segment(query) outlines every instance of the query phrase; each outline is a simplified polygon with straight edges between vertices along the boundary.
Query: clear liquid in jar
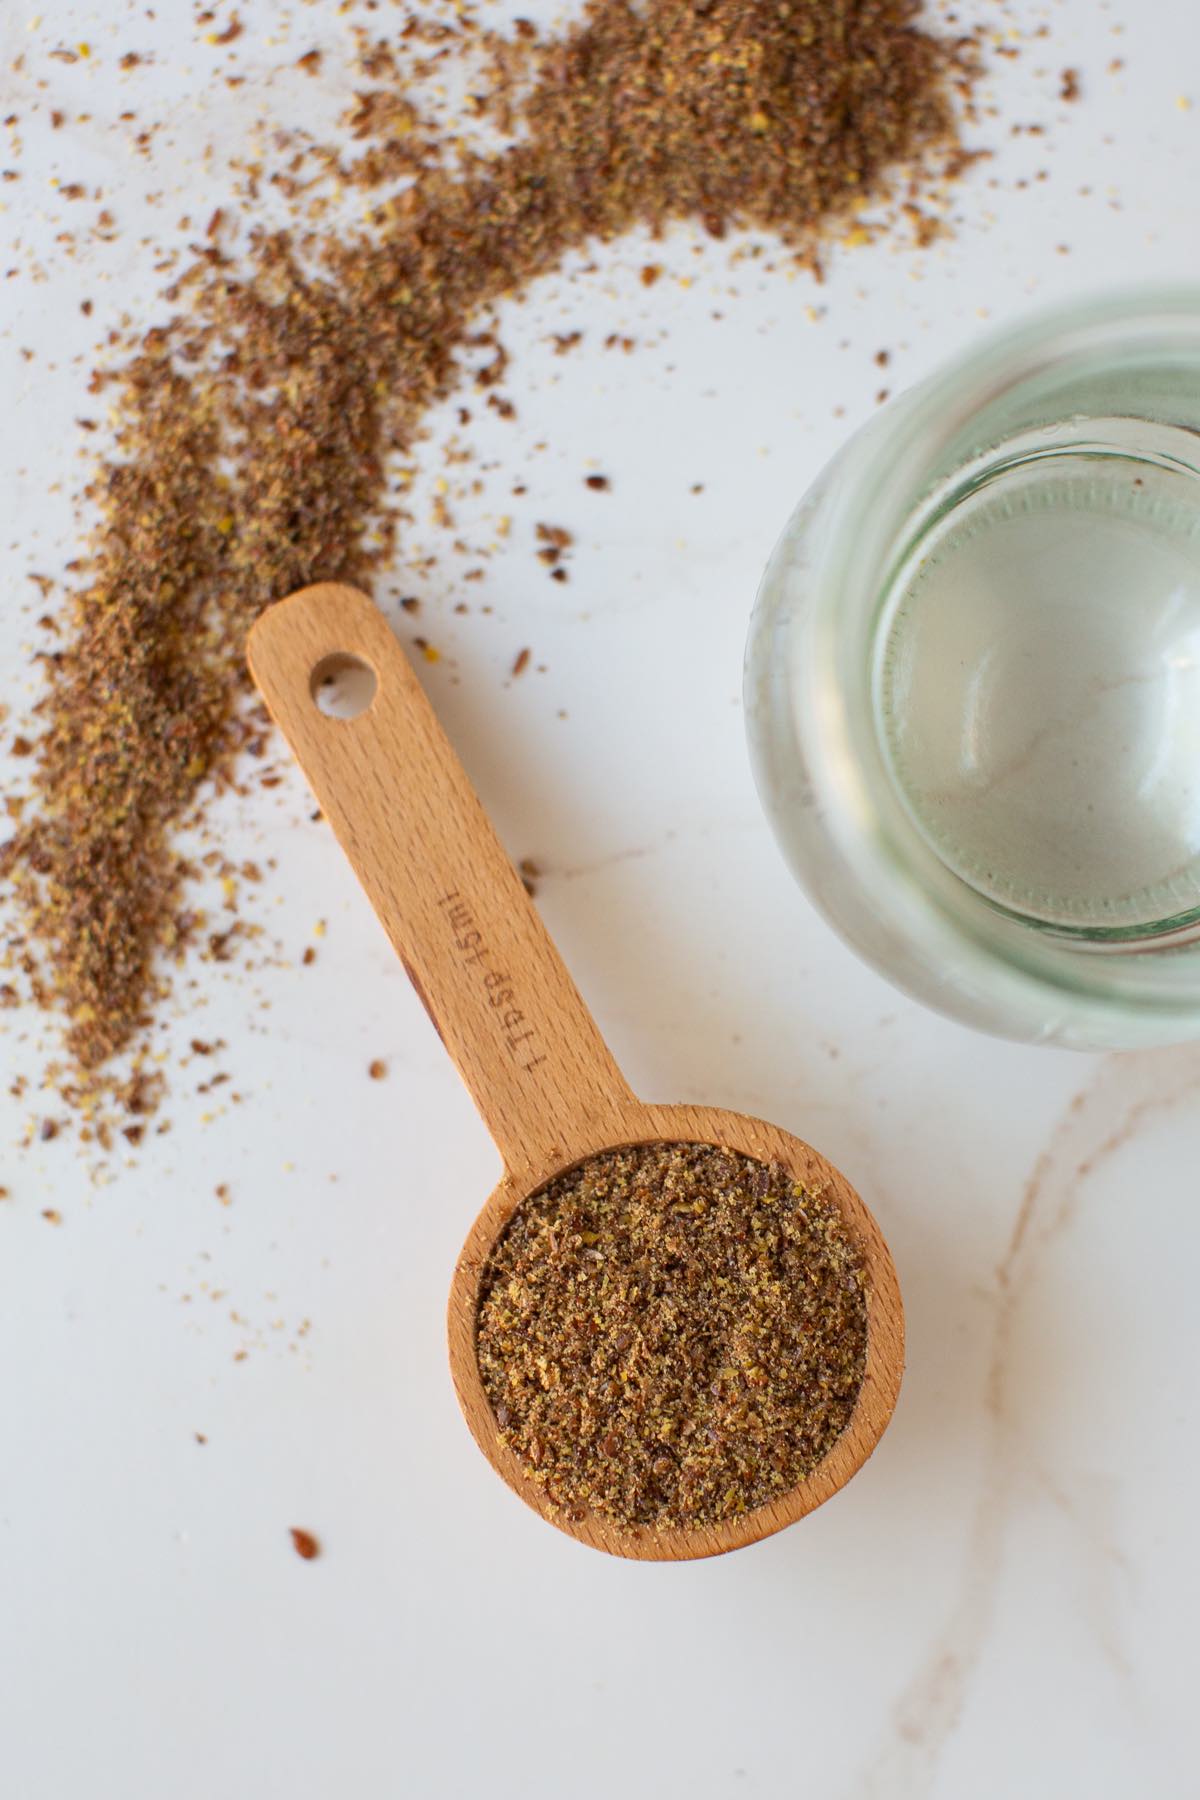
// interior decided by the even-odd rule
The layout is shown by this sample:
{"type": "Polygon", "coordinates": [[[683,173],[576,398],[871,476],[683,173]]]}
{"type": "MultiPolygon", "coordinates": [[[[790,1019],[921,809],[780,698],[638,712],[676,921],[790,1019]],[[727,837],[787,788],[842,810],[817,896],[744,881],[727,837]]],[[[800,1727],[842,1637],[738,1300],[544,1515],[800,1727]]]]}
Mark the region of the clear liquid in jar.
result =
{"type": "Polygon", "coordinates": [[[903,563],[881,616],[875,684],[880,736],[897,788],[914,823],[944,864],[988,900],[1039,925],[1099,937],[1149,934],[1200,919],[1200,478],[1185,468],[1132,454],[1063,452],[1007,463],[938,516],[903,563]]]}

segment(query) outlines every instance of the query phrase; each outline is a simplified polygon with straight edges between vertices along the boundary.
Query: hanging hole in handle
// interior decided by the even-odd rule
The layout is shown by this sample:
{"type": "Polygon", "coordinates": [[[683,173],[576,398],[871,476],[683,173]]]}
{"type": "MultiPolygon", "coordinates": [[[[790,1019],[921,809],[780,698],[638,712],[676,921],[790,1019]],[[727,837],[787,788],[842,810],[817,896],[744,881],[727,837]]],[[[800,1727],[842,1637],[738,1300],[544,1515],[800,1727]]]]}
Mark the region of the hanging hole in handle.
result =
{"type": "Polygon", "coordinates": [[[354,720],[367,711],[373,701],[378,683],[374,669],[361,658],[350,653],[335,653],[323,658],[313,670],[310,679],[310,692],[317,707],[325,716],[342,721],[354,720]]]}

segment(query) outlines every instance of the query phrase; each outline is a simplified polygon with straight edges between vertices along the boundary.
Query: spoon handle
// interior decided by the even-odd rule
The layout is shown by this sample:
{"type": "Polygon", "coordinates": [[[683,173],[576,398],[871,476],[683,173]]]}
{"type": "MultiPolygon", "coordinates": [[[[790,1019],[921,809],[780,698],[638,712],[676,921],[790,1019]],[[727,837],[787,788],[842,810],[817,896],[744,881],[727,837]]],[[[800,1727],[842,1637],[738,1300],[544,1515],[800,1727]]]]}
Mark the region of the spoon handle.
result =
{"type": "Polygon", "coordinates": [[[249,634],[248,658],[253,678],[304,773],[511,1172],[531,1167],[577,1137],[578,1122],[611,1116],[632,1097],[391,629],[368,597],[347,586],[325,582],[302,590],[265,611],[249,634]],[[377,682],[371,703],[353,719],[327,716],[313,697],[322,678],[349,663],[367,664],[377,682]]]}

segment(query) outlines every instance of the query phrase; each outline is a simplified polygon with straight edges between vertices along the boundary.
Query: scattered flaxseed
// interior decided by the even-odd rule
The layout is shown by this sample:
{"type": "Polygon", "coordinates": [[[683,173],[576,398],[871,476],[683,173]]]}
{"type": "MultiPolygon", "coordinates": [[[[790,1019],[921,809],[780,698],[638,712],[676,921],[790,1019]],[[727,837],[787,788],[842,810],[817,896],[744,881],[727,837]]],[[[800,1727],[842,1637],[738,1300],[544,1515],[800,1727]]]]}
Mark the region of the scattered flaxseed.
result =
{"type": "Polygon", "coordinates": [[[225,45],[233,42],[242,35],[244,29],[238,17],[235,13],[224,30],[207,34],[206,41],[214,45],[225,45]]]}
{"type": "Polygon", "coordinates": [[[592,474],[585,477],[585,485],[594,491],[609,491],[611,487],[611,482],[608,476],[601,474],[592,474]]]}
{"type": "Polygon", "coordinates": [[[372,1060],[368,1066],[368,1074],[370,1079],[378,1081],[384,1079],[389,1071],[385,1060],[377,1058],[372,1060]]]}
{"type": "MultiPolygon", "coordinates": [[[[367,152],[349,171],[335,153],[311,152],[329,180],[367,185],[403,172],[410,185],[373,203],[362,236],[321,226],[321,195],[289,176],[299,238],[260,229],[236,268],[221,225],[167,291],[177,316],[147,331],[124,366],[92,377],[116,418],[116,443],[86,494],[101,515],[86,558],[88,585],[70,596],[40,705],[30,808],[0,856],[20,913],[34,997],[63,1016],[76,1096],[115,1053],[141,1045],[172,963],[197,941],[218,961],[232,953],[233,934],[212,932],[184,895],[192,872],[174,835],[247,749],[261,755],[266,719],[248,695],[242,655],[248,626],[267,603],[314,579],[365,581],[390,559],[402,516],[389,487],[395,457],[411,454],[428,409],[464,378],[462,350],[485,348],[489,358],[471,378],[503,417],[515,409],[496,389],[507,359],[492,330],[480,331],[485,309],[592,241],[693,218],[718,239],[739,226],[772,232],[807,264],[867,201],[903,183],[901,218],[920,240],[928,226],[920,201],[966,163],[955,137],[952,97],[970,82],[970,49],[920,29],[914,0],[644,0],[589,0],[579,20],[552,38],[523,27],[495,63],[478,103],[509,136],[494,152],[461,154],[413,111],[387,40],[363,51],[365,89],[350,124],[367,152]]],[[[551,578],[566,581],[564,528],[538,528],[551,578]]],[[[235,13],[208,40],[226,46],[242,32],[235,13]]],[[[393,43],[426,27],[405,13],[393,43]]],[[[605,343],[631,350],[634,339],[612,333],[605,343]]]]}
{"type": "Polygon", "coordinates": [[[305,1529],[292,1527],[289,1532],[296,1553],[304,1560],[313,1560],[319,1556],[321,1547],[319,1541],[314,1534],[305,1529]]]}
{"type": "Polygon", "coordinates": [[[594,1510],[625,1525],[676,1526],[719,1522],[758,1506],[798,1484],[822,1461],[849,1422],[864,1374],[868,1328],[862,1261],[834,1205],[803,1190],[785,1169],[710,1146],[667,1143],[608,1152],[591,1159],[521,1204],[489,1256],[479,1290],[476,1359],[501,1437],[557,1507],[594,1510]]]}
{"type": "Polygon", "coordinates": [[[537,893],[537,882],[541,878],[542,872],[540,865],[530,858],[522,858],[518,864],[518,870],[525,890],[531,898],[535,898],[537,893]]]}
{"type": "Polygon", "coordinates": [[[513,662],[510,673],[514,677],[520,676],[526,669],[530,661],[532,652],[530,648],[524,646],[517,654],[513,662]]]}

